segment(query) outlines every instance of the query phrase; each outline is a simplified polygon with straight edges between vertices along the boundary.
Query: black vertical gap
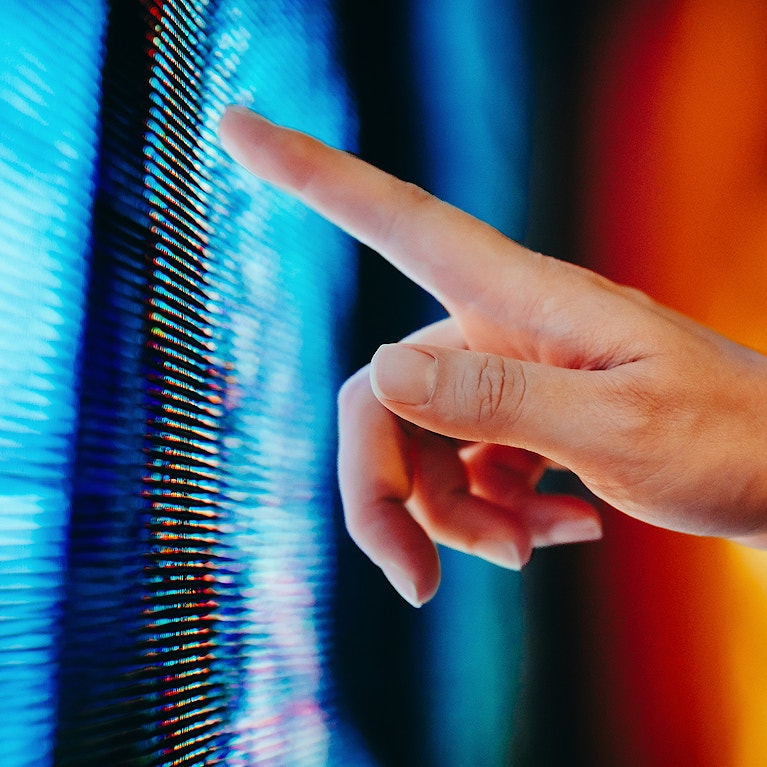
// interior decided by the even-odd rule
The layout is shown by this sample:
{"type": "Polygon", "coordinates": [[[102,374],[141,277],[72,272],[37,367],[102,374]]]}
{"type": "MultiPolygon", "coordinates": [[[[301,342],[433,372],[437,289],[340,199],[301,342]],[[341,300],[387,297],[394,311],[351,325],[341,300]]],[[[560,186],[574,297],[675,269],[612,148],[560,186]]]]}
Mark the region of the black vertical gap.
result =
{"type": "MultiPolygon", "coordinates": [[[[535,550],[531,563],[524,569],[526,624],[525,673],[510,762],[515,767],[570,767],[593,764],[593,728],[588,720],[589,681],[584,672],[583,658],[589,653],[585,569],[588,545],[535,550]]],[[[533,59],[533,139],[529,223],[525,244],[531,248],[573,263],[582,261],[578,216],[580,187],[578,178],[581,122],[589,36],[599,15],[600,0],[527,0],[533,59]]],[[[576,477],[558,473],[546,478],[542,490],[588,495],[576,477]]]]}
{"type": "Polygon", "coordinates": [[[73,475],[73,499],[68,546],[68,576],[62,630],[59,699],[55,764],[77,766],[140,765],[143,735],[137,680],[123,672],[140,668],[136,642],[141,604],[137,588],[143,564],[135,543],[141,535],[144,502],[140,501],[143,394],[140,382],[142,307],[145,280],[144,236],[132,223],[140,212],[131,204],[132,192],[142,184],[141,156],[143,127],[149,101],[144,19],[138,3],[114,3],[109,13],[102,84],[98,176],[93,222],[93,247],[82,361],[80,416],[73,475]]]}
{"type": "MultiPolygon", "coordinates": [[[[362,555],[343,530],[338,531],[338,595],[336,605],[337,639],[334,662],[337,672],[341,698],[351,720],[382,767],[424,767],[417,697],[411,688],[416,678],[414,611],[396,595],[378,570],[362,555]]],[[[335,0],[341,31],[341,53],[359,115],[359,155],[365,160],[405,180],[419,182],[418,154],[414,142],[414,99],[408,33],[408,0],[335,0]]],[[[352,320],[352,348],[349,373],[367,363],[379,344],[398,340],[424,323],[428,304],[425,293],[375,253],[362,246],[359,251],[358,297],[352,320]]]]}

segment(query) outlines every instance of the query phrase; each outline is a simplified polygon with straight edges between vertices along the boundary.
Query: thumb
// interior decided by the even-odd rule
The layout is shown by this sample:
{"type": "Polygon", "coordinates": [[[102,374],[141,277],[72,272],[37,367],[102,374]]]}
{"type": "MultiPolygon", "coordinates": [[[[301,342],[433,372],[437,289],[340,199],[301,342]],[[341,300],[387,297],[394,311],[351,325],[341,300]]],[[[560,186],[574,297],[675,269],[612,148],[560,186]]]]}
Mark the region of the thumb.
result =
{"type": "Polygon", "coordinates": [[[399,343],[381,346],[373,357],[370,373],[371,385],[376,396],[388,409],[410,422],[442,435],[472,442],[485,442],[524,448],[573,468],[573,457],[578,462],[594,450],[604,449],[604,431],[598,425],[607,415],[604,401],[600,401],[599,371],[561,368],[484,353],[429,345],[399,343]]]}

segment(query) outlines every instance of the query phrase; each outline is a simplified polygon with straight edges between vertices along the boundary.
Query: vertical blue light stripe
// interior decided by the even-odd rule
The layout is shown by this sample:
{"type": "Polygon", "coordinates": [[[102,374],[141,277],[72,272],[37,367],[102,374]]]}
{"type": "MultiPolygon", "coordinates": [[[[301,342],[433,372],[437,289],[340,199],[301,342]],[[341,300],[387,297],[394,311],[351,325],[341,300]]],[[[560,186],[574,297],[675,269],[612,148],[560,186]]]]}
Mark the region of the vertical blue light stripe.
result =
{"type": "Polygon", "coordinates": [[[81,339],[88,262],[102,39],[106,9],[100,0],[32,3],[14,0],[4,3],[0,37],[0,349],[0,527],[0,698],[4,706],[0,724],[0,763],[6,767],[50,764],[55,723],[57,634],[64,576],[71,466],[77,419],[78,356],[81,339]]]}
{"type": "MultiPolygon", "coordinates": [[[[212,181],[211,286],[221,298],[215,340],[220,356],[232,361],[222,456],[225,484],[222,502],[231,530],[228,540],[239,613],[226,616],[232,633],[222,645],[220,665],[238,669],[238,708],[233,713],[232,764],[290,764],[299,767],[368,763],[362,755],[352,758],[349,744],[333,742],[340,732],[329,665],[334,550],[332,513],[335,482],[335,403],[340,364],[335,342],[351,306],[355,281],[354,249],[339,231],[294,200],[238,169],[221,151],[212,181]],[[239,655],[227,656],[227,647],[239,647],[239,655]]],[[[329,3],[274,0],[247,8],[232,0],[222,0],[215,16],[211,64],[206,74],[205,126],[215,144],[214,130],[224,106],[234,101],[251,105],[271,118],[310,132],[336,146],[348,147],[355,123],[342,75],[333,57],[333,20],[329,3]]]]}
{"type": "Polygon", "coordinates": [[[430,187],[442,197],[514,237],[523,238],[526,223],[530,145],[529,109],[531,87],[523,2],[515,0],[422,0],[411,4],[413,65],[423,126],[422,142],[426,176],[430,187]]]}

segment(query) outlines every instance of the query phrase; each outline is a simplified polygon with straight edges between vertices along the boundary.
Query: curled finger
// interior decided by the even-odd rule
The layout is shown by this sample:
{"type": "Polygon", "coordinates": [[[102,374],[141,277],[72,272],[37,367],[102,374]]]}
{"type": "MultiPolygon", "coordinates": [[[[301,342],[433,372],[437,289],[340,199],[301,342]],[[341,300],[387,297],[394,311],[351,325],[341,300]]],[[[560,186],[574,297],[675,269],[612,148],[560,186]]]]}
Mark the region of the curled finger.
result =
{"type": "Polygon", "coordinates": [[[398,418],[380,404],[370,389],[368,372],[365,367],[345,384],[339,396],[339,480],[347,528],[353,540],[384,573],[392,584],[405,599],[417,607],[435,595],[440,579],[439,559],[434,543],[406,508],[405,504],[412,492],[413,475],[410,457],[409,437],[400,427],[398,418]]]}

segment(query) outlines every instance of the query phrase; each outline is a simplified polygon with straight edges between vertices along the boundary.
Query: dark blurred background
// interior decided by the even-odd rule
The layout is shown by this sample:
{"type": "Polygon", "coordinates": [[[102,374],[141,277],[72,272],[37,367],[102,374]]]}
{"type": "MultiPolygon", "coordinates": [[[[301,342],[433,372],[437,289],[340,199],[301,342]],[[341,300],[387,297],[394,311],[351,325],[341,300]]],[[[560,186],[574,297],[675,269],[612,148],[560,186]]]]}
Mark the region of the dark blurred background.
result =
{"type": "MultiPolygon", "coordinates": [[[[343,56],[360,112],[359,154],[373,164],[424,187],[537,250],[569,260],[580,259],[574,233],[579,105],[588,37],[597,11],[590,3],[437,0],[358,3],[338,2],[343,32],[343,56]]],[[[588,728],[582,718],[583,665],[579,662],[584,601],[579,564],[585,553],[578,547],[537,552],[523,574],[507,572],[454,552],[443,551],[444,582],[435,600],[416,612],[403,602],[342,533],[338,660],[353,717],[383,765],[574,765],[588,754],[588,728]]],[[[377,255],[361,249],[352,370],[367,363],[379,344],[396,340],[443,314],[437,303],[377,255]]]]}

